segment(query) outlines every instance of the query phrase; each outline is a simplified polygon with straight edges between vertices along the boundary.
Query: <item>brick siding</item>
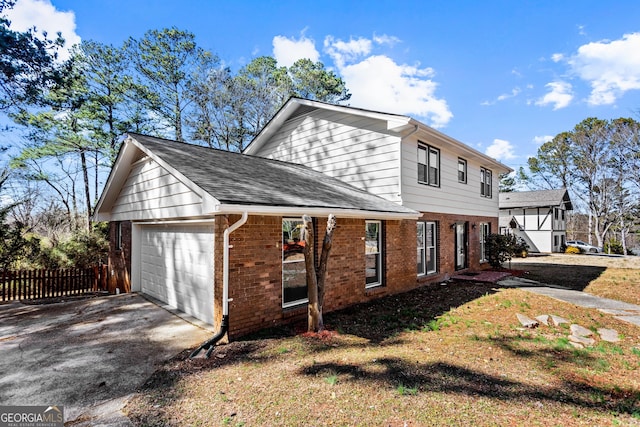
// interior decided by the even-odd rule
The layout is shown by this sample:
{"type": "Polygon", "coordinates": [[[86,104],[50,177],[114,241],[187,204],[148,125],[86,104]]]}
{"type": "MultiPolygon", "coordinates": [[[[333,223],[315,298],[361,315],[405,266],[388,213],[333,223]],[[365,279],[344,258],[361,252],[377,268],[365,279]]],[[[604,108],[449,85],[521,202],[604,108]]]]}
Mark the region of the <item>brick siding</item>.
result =
{"type": "MultiPolygon", "coordinates": [[[[408,291],[429,282],[445,280],[455,273],[455,231],[451,228],[451,224],[467,222],[468,228],[468,270],[488,269],[488,264],[479,262],[480,222],[490,222],[492,233],[498,230],[498,218],[424,213],[419,220],[437,222],[437,273],[417,278],[416,269],[416,220],[383,221],[383,285],[369,289],[365,289],[365,219],[338,218],[327,273],[324,313],[385,296],[408,291]]],[[[229,285],[230,339],[268,327],[305,319],[307,314],[306,304],[291,308],[282,308],[282,217],[270,216],[249,216],[248,221],[230,235],[229,285]]],[[[115,222],[111,225],[109,268],[114,273],[109,289],[119,287],[123,292],[130,289],[129,277],[131,265],[131,222],[123,222],[123,249],[115,249],[115,222]]],[[[222,313],[223,270],[223,231],[238,220],[240,215],[216,216],[214,242],[214,313],[216,326],[220,324],[222,313]]],[[[326,218],[316,218],[316,253],[319,258],[326,227],[326,218]]]]}

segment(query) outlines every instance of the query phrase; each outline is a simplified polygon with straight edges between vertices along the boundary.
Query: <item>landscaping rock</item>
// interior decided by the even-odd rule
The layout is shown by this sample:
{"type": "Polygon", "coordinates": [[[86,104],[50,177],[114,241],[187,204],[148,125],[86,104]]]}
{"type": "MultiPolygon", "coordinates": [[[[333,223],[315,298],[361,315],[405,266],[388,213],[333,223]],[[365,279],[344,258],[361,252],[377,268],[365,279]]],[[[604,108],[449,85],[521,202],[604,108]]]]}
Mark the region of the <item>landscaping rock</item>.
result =
{"type": "Polygon", "coordinates": [[[530,329],[536,328],[539,324],[539,322],[533,319],[532,319],[525,315],[518,313],[516,315],[521,325],[527,328],[532,328],[530,329]]]}
{"type": "Polygon", "coordinates": [[[584,345],[585,347],[589,347],[594,345],[596,341],[592,338],[581,336],[573,335],[569,335],[568,338],[570,342],[577,343],[584,345]]]}
{"type": "Polygon", "coordinates": [[[548,315],[541,315],[534,318],[536,319],[536,320],[542,324],[543,324],[546,326],[550,325],[549,324],[549,320],[550,316],[548,315]]]}
{"type": "Polygon", "coordinates": [[[576,342],[570,341],[569,340],[569,344],[573,346],[574,348],[579,349],[584,349],[584,346],[581,344],[576,342]]]}
{"type": "Polygon", "coordinates": [[[569,321],[559,316],[554,315],[550,315],[551,322],[556,326],[560,326],[562,324],[569,324],[569,321]]]}
{"type": "Polygon", "coordinates": [[[612,342],[616,342],[620,341],[619,335],[617,331],[613,329],[599,328],[597,331],[603,341],[612,342]]]}
{"type": "Polygon", "coordinates": [[[572,334],[576,336],[587,337],[591,336],[593,332],[590,330],[577,324],[571,324],[570,326],[570,330],[572,334]]]}

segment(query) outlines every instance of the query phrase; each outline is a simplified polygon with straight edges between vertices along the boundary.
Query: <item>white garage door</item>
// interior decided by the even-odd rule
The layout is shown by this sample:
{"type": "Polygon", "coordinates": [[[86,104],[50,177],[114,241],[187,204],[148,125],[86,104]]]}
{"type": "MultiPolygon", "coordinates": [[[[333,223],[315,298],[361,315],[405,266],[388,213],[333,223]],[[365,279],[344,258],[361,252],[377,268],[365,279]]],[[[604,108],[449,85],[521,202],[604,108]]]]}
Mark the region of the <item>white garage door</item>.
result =
{"type": "Polygon", "coordinates": [[[213,258],[213,224],[185,225],[163,225],[143,226],[141,230],[141,260],[140,275],[142,292],[166,303],[209,324],[213,324],[213,258]]]}

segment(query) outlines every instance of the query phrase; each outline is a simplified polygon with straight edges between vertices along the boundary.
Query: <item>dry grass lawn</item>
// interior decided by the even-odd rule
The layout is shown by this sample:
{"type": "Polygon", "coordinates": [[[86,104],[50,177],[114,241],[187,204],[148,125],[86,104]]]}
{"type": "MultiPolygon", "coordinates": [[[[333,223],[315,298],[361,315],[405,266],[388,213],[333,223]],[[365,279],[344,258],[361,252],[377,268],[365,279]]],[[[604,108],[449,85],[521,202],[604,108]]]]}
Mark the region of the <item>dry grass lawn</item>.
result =
{"type": "Polygon", "coordinates": [[[594,295],[623,301],[640,305],[640,257],[611,257],[592,255],[576,255],[555,254],[547,256],[539,256],[522,259],[513,259],[512,268],[528,271],[524,277],[544,283],[556,285],[584,291],[594,295]]]}
{"type": "MultiPolygon", "coordinates": [[[[329,332],[311,337],[287,328],[265,331],[261,334],[218,347],[211,359],[187,360],[187,351],[162,366],[125,408],[128,415],[137,425],[216,426],[430,426],[434,425],[475,426],[577,426],[640,425],[640,328],[620,321],[608,315],[516,289],[498,289],[491,285],[454,283],[443,285],[436,284],[325,316],[329,332]],[[623,339],[617,343],[598,341],[593,348],[575,349],[567,342],[568,327],[541,326],[532,330],[522,328],[516,318],[516,312],[528,315],[555,314],[593,330],[601,327],[617,329],[623,339]]],[[[637,277],[638,270],[628,270],[629,277],[637,277]]],[[[599,280],[610,280],[602,273],[599,280]]]]}

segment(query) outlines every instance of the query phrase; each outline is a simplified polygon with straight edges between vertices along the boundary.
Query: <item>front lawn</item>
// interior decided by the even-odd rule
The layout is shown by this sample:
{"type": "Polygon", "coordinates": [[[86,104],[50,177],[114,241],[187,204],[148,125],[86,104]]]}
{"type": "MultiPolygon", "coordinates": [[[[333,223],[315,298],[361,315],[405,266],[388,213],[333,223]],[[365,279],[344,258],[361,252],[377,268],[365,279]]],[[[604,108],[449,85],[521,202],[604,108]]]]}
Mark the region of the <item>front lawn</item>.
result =
{"type": "Polygon", "coordinates": [[[458,284],[434,285],[324,316],[330,333],[309,336],[286,328],[266,331],[261,334],[218,347],[211,359],[188,360],[187,351],[162,366],[124,410],[137,425],[320,426],[399,426],[454,425],[498,426],[511,425],[640,425],[640,329],[594,310],[585,309],[515,289],[497,289],[491,285],[458,284]],[[568,327],[541,326],[532,330],[522,328],[516,318],[516,312],[533,317],[543,314],[555,314],[593,330],[602,327],[616,329],[624,339],[616,344],[598,340],[593,348],[577,349],[568,344],[568,327]]]}

